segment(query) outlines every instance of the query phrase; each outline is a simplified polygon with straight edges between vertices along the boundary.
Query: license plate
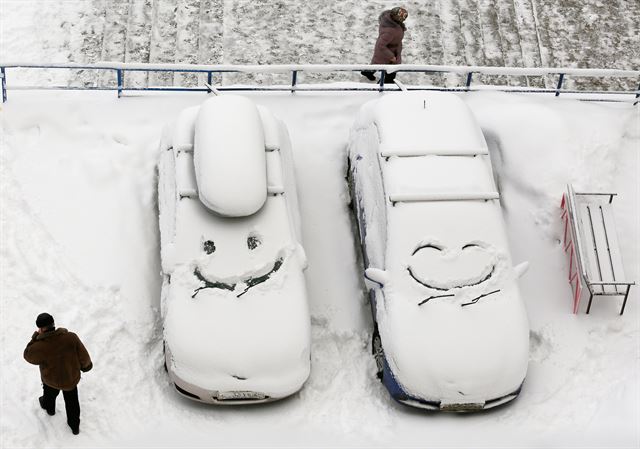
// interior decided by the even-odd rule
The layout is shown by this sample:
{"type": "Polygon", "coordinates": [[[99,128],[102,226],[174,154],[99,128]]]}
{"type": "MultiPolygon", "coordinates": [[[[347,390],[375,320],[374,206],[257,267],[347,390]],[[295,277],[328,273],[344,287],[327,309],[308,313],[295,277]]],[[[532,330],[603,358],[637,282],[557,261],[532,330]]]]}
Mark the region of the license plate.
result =
{"type": "Polygon", "coordinates": [[[258,400],[267,398],[265,394],[251,391],[230,391],[226,392],[218,392],[216,399],[221,400],[258,400]]]}
{"type": "Polygon", "coordinates": [[[440,409],[443,411],[476,411],[484,409],[484,403],[441,403],[440,409]]]}

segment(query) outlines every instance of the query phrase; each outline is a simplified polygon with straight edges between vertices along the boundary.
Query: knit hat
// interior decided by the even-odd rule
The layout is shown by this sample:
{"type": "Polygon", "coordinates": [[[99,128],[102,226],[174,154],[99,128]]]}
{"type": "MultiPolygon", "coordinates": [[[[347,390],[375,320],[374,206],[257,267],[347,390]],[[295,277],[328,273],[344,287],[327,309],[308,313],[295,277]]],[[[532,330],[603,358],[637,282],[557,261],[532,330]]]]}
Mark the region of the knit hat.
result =
{"type": "Polygon", "coordinates": [[[407,10],[405,8],[401,7],[395,7],[391,9],[391,17],[396,21],[402,23],[407,18],[408,14],[407,10]]]}
{"type": "Polygon", "coordinates": [[[46,313],[42,313],[40,314],[39,314],[36,320],[36,326],[39,328],[43,328],[50,327],[54,325],[54,319],[50,314],[46,313]]]}

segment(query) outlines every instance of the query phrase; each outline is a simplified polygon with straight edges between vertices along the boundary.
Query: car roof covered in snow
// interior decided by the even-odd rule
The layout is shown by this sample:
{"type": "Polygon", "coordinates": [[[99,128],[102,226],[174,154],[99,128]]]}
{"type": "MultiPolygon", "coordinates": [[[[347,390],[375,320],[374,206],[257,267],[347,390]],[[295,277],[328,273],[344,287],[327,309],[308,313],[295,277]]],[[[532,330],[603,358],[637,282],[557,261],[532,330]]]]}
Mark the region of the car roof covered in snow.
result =
{"type": "Polygon", "coordinates": [[[368,109],[368,121],[374,121],[379,134],[381,155],[385,156],[400,155],[422,155],[429,154],[452,155],[487,154],[488,150],[484,137],[472,113],[466,104],[456,94],[441,92],[403,92],[386,95],[372,104],[368,109]]]}

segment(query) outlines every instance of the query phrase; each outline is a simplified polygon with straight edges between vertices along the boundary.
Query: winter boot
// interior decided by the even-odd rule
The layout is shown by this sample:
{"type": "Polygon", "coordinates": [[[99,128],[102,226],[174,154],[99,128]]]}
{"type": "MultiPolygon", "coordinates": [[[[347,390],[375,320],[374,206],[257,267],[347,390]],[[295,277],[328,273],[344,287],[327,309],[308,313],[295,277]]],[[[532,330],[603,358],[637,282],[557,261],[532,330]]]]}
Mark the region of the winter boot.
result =
{"type": "Polygon", "coordinates": [[[42,397],[39,397],[39,403],[42,409],[44,409],[47,411],[48,415],[52,416],[55,415],[55,410],[51,410],[47,409],[44,403],[44,396],[40,396],[42,397]]]}
{"type": "Polygon", "coordinates": [[[373,71],[361,71],[360,73],[370,81],[376,81],[376,77],[374,75],[375,72],[373,71]]]}
{"type": "Polygon", "coordinates": [[[390,73],[385,75],[384,80],[385,83],[390,83],[388,84],[394,83],[396,77],[396,73],[390,73]]]}

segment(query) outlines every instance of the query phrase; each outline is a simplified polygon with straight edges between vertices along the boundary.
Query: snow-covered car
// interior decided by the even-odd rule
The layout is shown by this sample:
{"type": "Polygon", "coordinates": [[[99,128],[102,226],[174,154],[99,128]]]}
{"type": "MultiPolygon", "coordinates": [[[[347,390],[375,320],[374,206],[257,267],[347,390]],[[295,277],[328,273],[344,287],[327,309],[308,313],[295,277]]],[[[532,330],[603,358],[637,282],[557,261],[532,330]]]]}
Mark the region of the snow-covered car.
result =
{"type": "Polygon", "coordinates": [[[181,112],[175,126],[166,129],[161,142],[159,166],[158,195],[163,283],[161,296],[166,366],[170,379],[178,392],[189,398],[208,403],[255,403],[275,400],[293,394],[301,388],[310,373],[310,323],[304,274],[306,259],[301,243],[301,232],[290,142],[285,125],[266,109],[241,96],[218,96],[181,112]]]}
{"type": "Polygon", "coordinates": [[[348,178],[359,232],[365,270],[364,274],[374,318],[373,349],[379,377],[395,400],[408,405],[434,410],[467,411],[491,408],[514,399],[519,393],[527,371],[529,348],[529,325],[516,280],[526,269],[527,263],[512,266],[499,198],[484,137],[471,111],[456,94],[436,92],[390,94],[367,103],[361,108],[350,134],[348,178]]]}

